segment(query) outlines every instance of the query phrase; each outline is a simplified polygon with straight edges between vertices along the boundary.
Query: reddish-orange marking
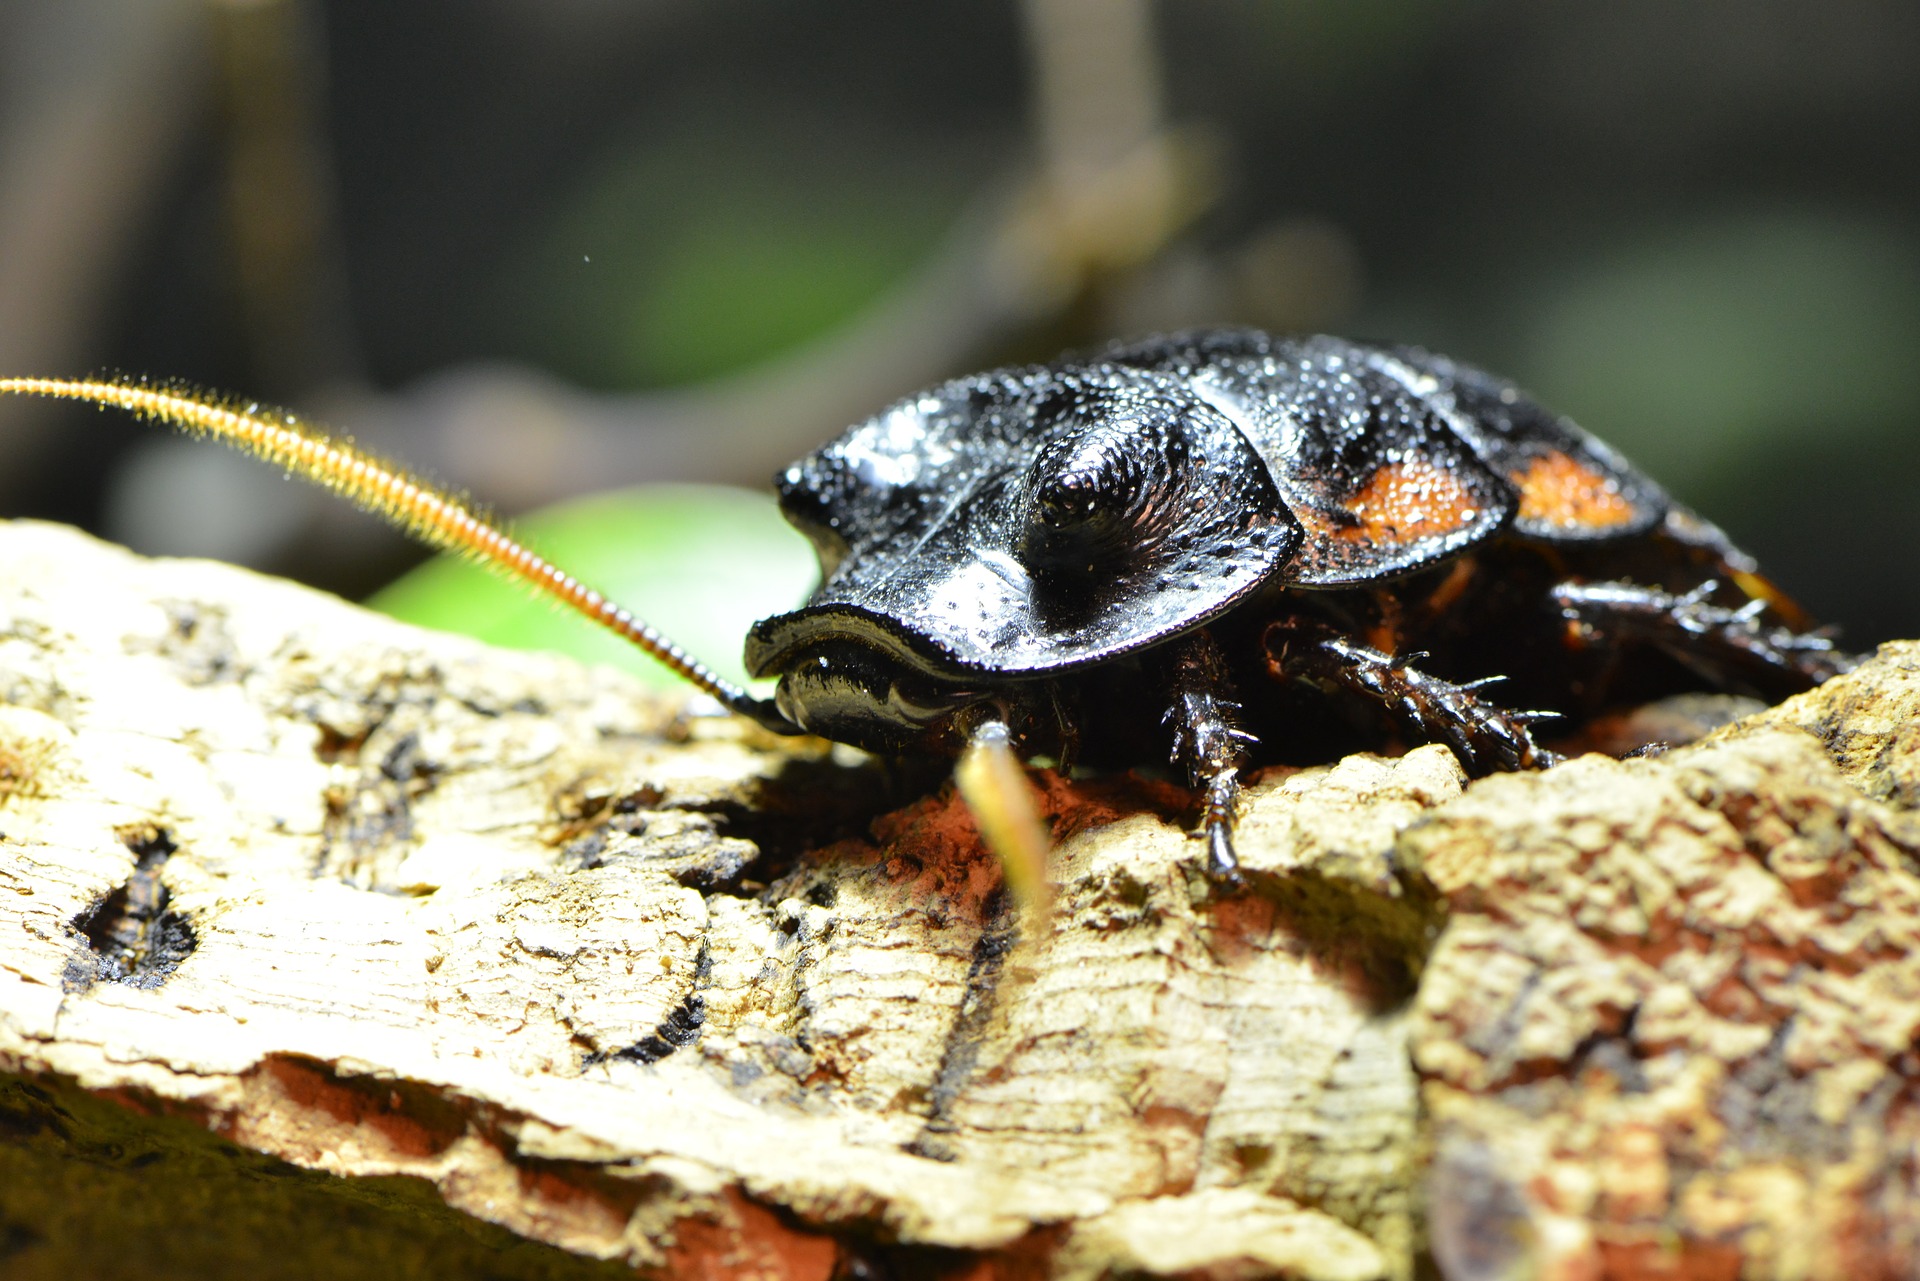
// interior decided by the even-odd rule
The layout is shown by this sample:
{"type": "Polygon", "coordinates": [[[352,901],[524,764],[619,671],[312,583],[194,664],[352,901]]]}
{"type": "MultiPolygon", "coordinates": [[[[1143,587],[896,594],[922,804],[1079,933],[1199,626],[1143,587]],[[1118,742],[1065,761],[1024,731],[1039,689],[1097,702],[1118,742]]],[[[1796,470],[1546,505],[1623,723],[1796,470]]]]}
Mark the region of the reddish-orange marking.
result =
{"type": "Polygon", "coordinates": [[[1478,501],[1449,471],[1424,459],[1380,466],[1344,505],[1352,523],[1309,519],[1315,533],[1349,543],[1392,547],[1454,533],[1470,526],[1480,516],[1478,501]]]}
{"type": "Polygon", "coordinates": [[[1556,451],[1534,458],[1525,470],[1510,475],[1519,488],[1519,519],[1565,528],[1608,528],[1630,523],[1637,515],[1634,506],[1620,494],[1617,483],[1597,470],[1563,452],[1556,451]]]}

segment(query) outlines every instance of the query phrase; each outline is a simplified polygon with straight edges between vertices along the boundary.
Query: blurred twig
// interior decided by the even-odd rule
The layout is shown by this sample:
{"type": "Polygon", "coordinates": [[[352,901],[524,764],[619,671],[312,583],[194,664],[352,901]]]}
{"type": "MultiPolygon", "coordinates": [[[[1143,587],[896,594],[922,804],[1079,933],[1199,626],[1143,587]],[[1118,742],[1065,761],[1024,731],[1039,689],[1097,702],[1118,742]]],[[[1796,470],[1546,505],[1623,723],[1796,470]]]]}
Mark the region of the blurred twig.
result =
{"type": "MultiPolygon", "coordinates": [[[[200,109],[208,71],[201,0],[41,0],[0,9],[0,369],[67,371],[99,359],[100,312],[126,265],[127,254],[200,109]]],[[[0,408],[0,497],[16,498],[35,481],[33,461],[49,418],[44,407],[16,401],[0,408]]]]}
{"type": "Polygon", "coordinates": [[[1027,0],[1023,6],[1033,78],[1033,119],[1038,168],[1016,231],[1029,241],[1029,261],[1019,264],[1062,292],[1083,286],[1092,275],[1136,267],[1165,248],[1172,237],[1214,199],[1217,186],[1214,158],[1201,133],[1170,131],[1164,119],[1160,67],[1147,0],[1027,0]]]}
{"type": "Polygon", "coordinates": [[[402,396],[342,404],[337,412],[362,439],[383,441],[513,508],[622,480],[718,479],[758,486],[775,467],[889,400],[945,376],[1066,304],[1094,278],[1137,266],[1159,252],[1212,201],[1218,187],[1215,153],[1200,132],[1169,130],[1162,117],[1159,67],[1145,0],[1031,0],[1026,9],[1033,83],[1032,159],[1023,180],[983,198],[924,267],[851,325],[765,365],[686,391],[603,397],[574,392],[540,373],[500,366],[449,371],[402,396]]]}
{"type": "MultiPolygon", "coordinates": [[[[449,370],[397,396],[344,395],[323,412],[361,440],[403,456],[512,510],[619,482],[701,479],[760,486],[776,467],[897,396],[945,377],[1068,305],[1094,281],[1150,261],[1214,200],[1220,185],[1217,149],[1205,131],[1170,129],[1162,118],[1159,68],[1144,0],[1031,0],[1027,10],[1033,80],[1033,155],[1023,179],[983,198],[924,267],[850,325],[764,365],[691,389],[612,397],[585,394],[524,366],[493,365],[449,370]]],[[[344,524],[334,536],[352,541],[344,524]]]]}
{"type": "MultiPolygon", "coordinates": [[[[982,198],[923,267],[853,323],[769,363],[699,387],[640,395],[592,396],[526,367],[495,364],[453,368],[389,396],[338,376],[352,368],[334,248],[338,235],[316,109],[317,43],[308,37],[297,0],[200,0],[210,6],[226,97],[231,206],[244,321],[266,392],[282,389],[341,430],[512,511],[614,483],[694,478],[761,485],[772,469],[897,396],[1018,345],[1015,339],[1060,314],[1095,283],[1151,262],[1211,202],[1218,187],[1215,154],[1200,133],[1168,129],[1162,116],[1158,62],[1145,1],[1033,0],[1027,11],[1033,87],[1031,149],[1021,176],[982,198]]],[[[249,522],[220,536],[254,543],[192,550],[274,564],[277,548],[301,547],[305,573],[321,570],[313,555],[350,563],[379,535],[324,503],[314,509],[324,532],[297,521],[249,522]]],[[[123,488],[122,512],[182,507],[179,467],[155,467],[123,488]],[[137,491],[157,482],[171,491],[155,504],[137,491]]],[[[76,360],[55,351],[0,351],[8,368],[65,369],[76,360]]],[[[222,508],[247,509],[230,469],[210,459],[222,508]]],[[[150,7],[191,15],[195,4],[144,0],[150,7]]],[[[158,539],[122,525],[117,532],[154,550],[158,539]]]]}
{"type": "Polygon", "coordinates": [[[267,395],[294,395],[353,376],[357,368],[346,307],[332,176],[321,123],[323,54],[311,11],[297,0],[208,0],[225,109],[228,201],[239,301],[255,370],[267,395]]]}

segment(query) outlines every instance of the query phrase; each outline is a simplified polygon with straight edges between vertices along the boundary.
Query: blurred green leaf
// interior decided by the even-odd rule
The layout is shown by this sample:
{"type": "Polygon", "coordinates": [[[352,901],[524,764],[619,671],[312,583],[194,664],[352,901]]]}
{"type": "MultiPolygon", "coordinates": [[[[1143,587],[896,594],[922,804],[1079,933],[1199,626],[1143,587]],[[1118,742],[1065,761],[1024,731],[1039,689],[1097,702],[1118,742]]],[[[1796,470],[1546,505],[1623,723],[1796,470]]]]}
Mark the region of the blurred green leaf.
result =
{"type": "MultiPolygon", "coordinates": [[[[710,486],[660,485],[617,491],[557,506],[515,522],[513,532],[561,567],[639,614],[725,677],[745,681],[740,659],[743,637],[754,620],[798,606],[812,587],[818,572],[812,550],[781,518],[771,497],[745,490],[710,486]]],[[[468,561],[443,556],[406,575],[375,595],[367,604],[403,621],[469,635],[507,648],[547,650],[626,668],[663,687],[680,687],[678,679],[619,638],[468,561]]]]}
{"type": "Polygon", "coordinates": [[[979,181],[974,166],[866,139],[721,114],[672,137],[635,140],[607,154],[568,197],[528,261],[504,279],[521,332],[513,343],[572,380],[599,387],[669,386],[704,380],[775,357],[852,318],[933,251],[979,181]]]}
{"type": "Polygon", "coordinates": [[[683,229],[663,251],[657,271],[631,297],[613,334],[636,380],[664,385],[700,381],[772,357],[854,316],[930,249],[940,225],[925,209],[891,208],[908,202],[875,202],[864,208],[794,210],[765,199],[720,210],[715,216],[683,229]]]}

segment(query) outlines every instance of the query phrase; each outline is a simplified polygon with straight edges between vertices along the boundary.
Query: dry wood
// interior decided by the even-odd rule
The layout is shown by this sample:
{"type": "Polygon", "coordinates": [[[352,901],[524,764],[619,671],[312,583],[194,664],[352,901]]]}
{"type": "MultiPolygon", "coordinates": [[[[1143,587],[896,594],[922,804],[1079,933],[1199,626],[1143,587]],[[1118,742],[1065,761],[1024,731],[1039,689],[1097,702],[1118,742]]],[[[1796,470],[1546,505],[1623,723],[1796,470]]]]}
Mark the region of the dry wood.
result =
{"type": "Polygon", "coordinates": [[[618,674],[414,631],[306,591],[211,564],[142,561],[52,526],[0,530],[0,1068],[0,1270],[13,1277],[90,1275],[191,1273],[566,1276],[643,1268],[694,1276],[1411,1277],[1429,1251],[1451,1275],[1916,1275],[1915,1035],[1920,1026],[1920,646],[1891,647],[1859,673],[1668,757],[1464,784],[1443,749],[1271,775],[1251,788],[1240,843],[1250,882],[1232,893],[1208,882],[1181,791],[1140,777],[1073,783],[1042,774],[1058,894],[1045,937],[1025,937],[952,790],[651,696],[618,674]]]}

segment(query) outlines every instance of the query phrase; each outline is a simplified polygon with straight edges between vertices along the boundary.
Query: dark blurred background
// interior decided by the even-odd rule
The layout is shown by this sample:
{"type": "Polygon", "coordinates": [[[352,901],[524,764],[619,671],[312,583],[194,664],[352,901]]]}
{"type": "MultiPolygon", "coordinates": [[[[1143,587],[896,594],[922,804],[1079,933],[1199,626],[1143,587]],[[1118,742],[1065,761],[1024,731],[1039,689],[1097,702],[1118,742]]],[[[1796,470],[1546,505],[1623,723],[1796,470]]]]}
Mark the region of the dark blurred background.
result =
{"type": "MultiPolygon", "coordinates": [[[[892,398],[955,372],[1175,325],[1228,322],[1414,341],[1510,375],[1615,444],[1758,555],[1773,576],[1859,645],[1920,629],[1920,9],[1909,0],[1631,0],[1600,5],[1392,0],[918,0],[0,0],[0,371],[67,375],[104,368],[171,376],[289,403],[514,510],[592,488],[664,478],[761,483],[777,466],[892,398]]],[[[75,521],[147,549],[221,555],[361,592],[405,563],[401,545],[254,464],[92,410],[0,402],[0,511],[75,521]]]]}

